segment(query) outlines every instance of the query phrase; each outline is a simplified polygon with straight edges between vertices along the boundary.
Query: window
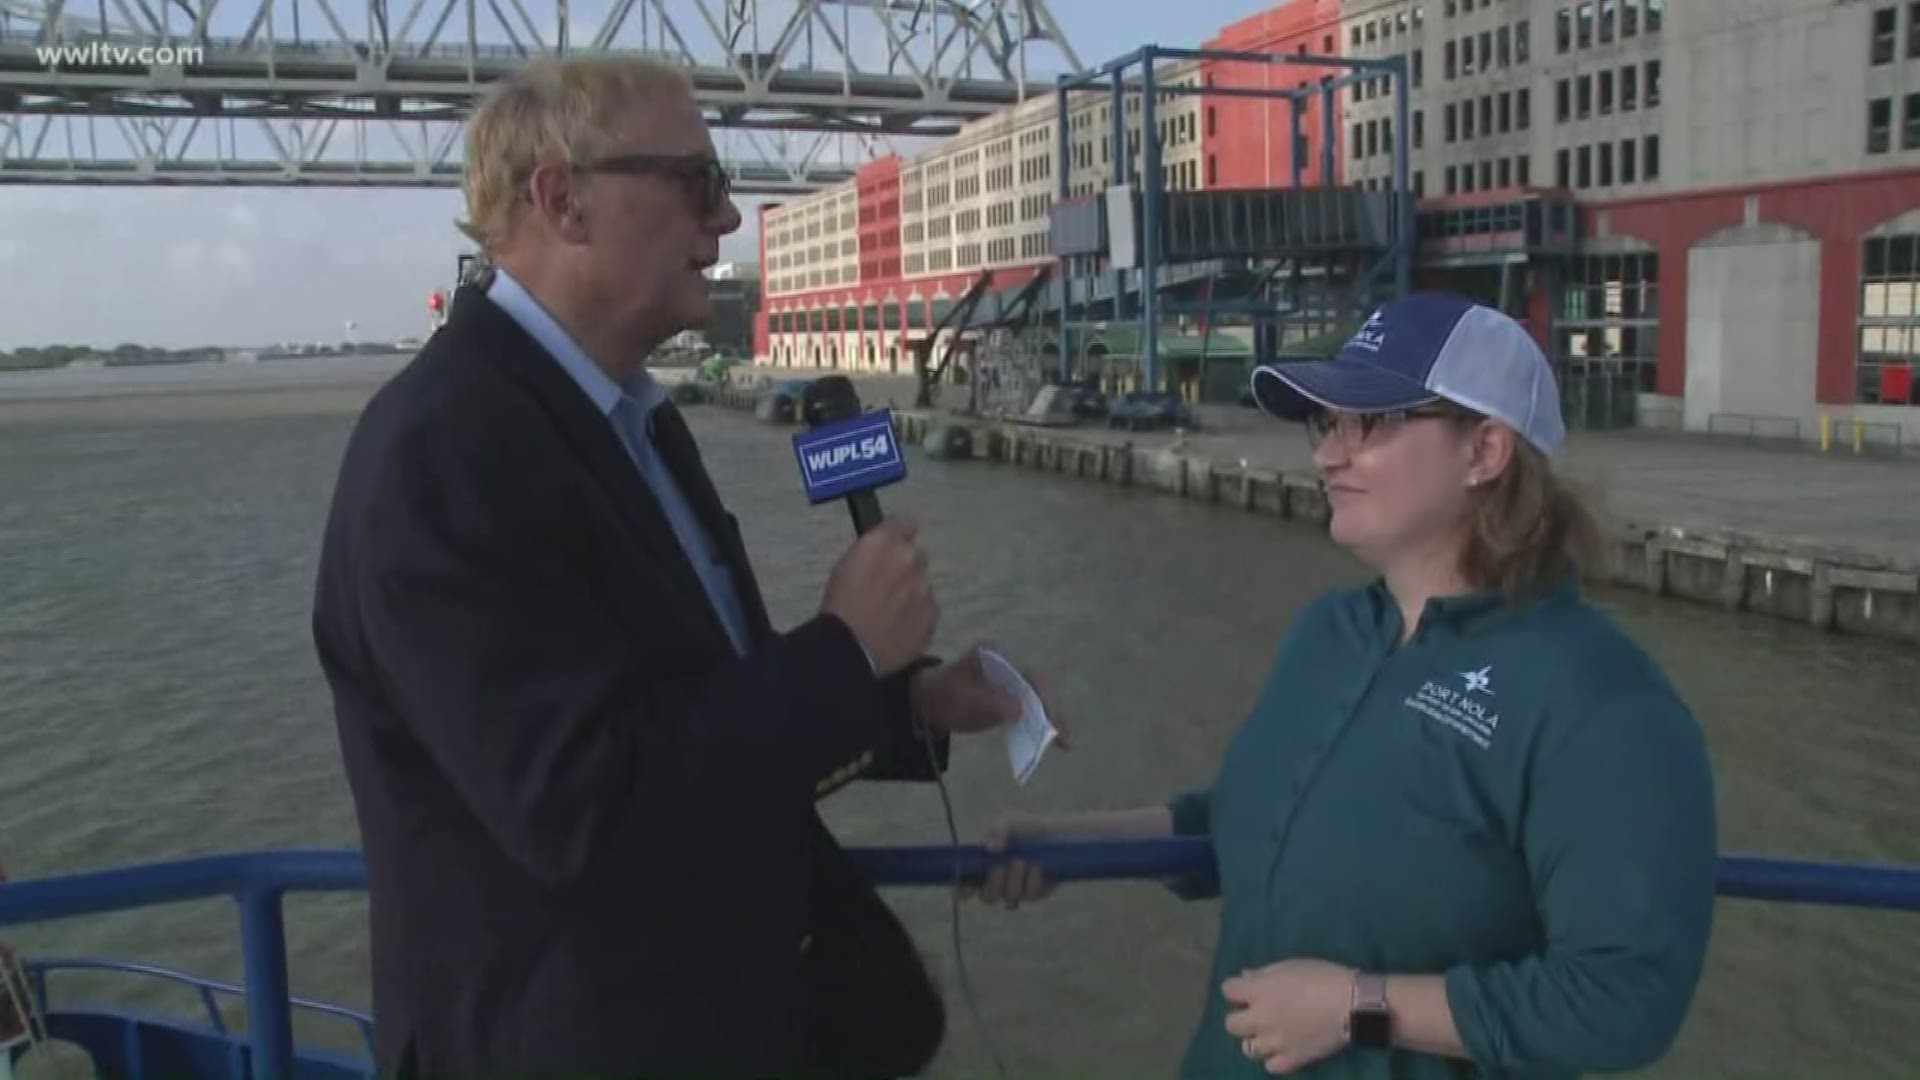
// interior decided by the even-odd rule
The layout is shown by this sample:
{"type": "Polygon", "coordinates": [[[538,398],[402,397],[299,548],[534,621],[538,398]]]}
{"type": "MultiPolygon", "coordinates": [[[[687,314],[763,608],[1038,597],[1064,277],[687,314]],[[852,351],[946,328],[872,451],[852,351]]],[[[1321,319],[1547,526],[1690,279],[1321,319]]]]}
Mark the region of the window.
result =
{"type": "Polygon", "coordinates": [[[1885,153],[1890,149],[1892,106],[1890,98],[1880,98],[1869,102],[1866,148],[1867,153],[1885,153]]]}
{"type": "Polygon", "coordinates": [[[1502,92],[1499,96],[1499,131],[1504,134],[1511,131],[1511,92],[1502,92]]]}
{"type": "Polygon", "coordinates": [[[1584,121],[1591,115],[1592,103],[1592,78],[1589,74],[1578,77],[1576,95],[1576,118],[1584,121]]]}
{"type": "Polygon", "coordinates": [[[1480,131],[1483,137],[1492,135],[1494,131],[1493,114],[1493,96],[1489,94],[1481,98],[1479,104],[1480,131]]]}
{"type": "Polygon", "coordinates": [[[1610,44],[1614,38],[1615,12],[1616,0],[1601,0],[1599,27],[1599,43],[1604,44],[1610,44]]]}
{"type": "Polygon", "coordinates": [[[1906,53],[1908,58],[1920,57],[1920,0],[1915,0],[1909,4],[1907,12],[1908,18],[1908,39],[1906,53]]]}
{"type": "Polygon", "coordinates": [[[1365,156],[1364,147],[1364,133],[1361,125],[1356,124],[1352,129],[1352,146],[1351,155],[1355,158],[1361,158],[1365,156]]]}
{"type": "Polygon", "coordinates": [[[1521,156],[1518,160],[1518,184],[1523,187],[1530,185],[1530,156],[1521,156]]]}
{"type": "Polygon", "coordinates": [[[1577,165],[1577,175],[1576,186],[1581,189],[1592,187],[1592,158],[1590,146],[1583,146],[1578,149],[1576,157],[1577,165]]]}
{"type": "Polygon", "coordinates": [[[1523,66],[1529,62],[1529,33],[1530,25],[1528,20],[1521,20],[1514,26],[1514,48],[1515,62],[1523,66]]]}
{"type": "Polygon", "coordinates": [[[1609,187],[1613,185],[1613,143],[1607,142],[1598,145],[1598,186],[1609,187]]]}
{"type": "Polygon", "coordinates": [[[1562,391],[1573,413],[1597,419],[1612,405],[1619,390],[1653,392],[1658,355],[1658,254],[1653,252],[1590,255],[1568,261],[1560,303],[1558,349],[1566,376],[1562,391]]]}
{"type": "Polygon", "coordinates": [[[1902,142],[1901,146],[1904,151],[1920,148],[1920,93],[1910,93],[1905,97],[1902,142]]]}
{"type": "Polygon", "coordinates": [[[1517,91],[1517,130],[1526,131],[1530,129],[1530,88],[1523,87],[1517,91]]]}
{"type": "Polygon", "coordinates": [[[1462,140],[1472,140],[1475,136],[1476,129],[1473,103],[1469,101],[1462,103],[1461,113],[1462,117],[1462,140]]]}
{"type": "Polygon", "coordinates": [[[1458,191],[1456,169],[1453,165],[1445,168],[1445,193],[1449,195],[1454,194],[1458,191]]]}
{"type": "Polygon", "coordinates": [[[1621,12],[1621,35],[1623,39],[1635,36],[1637,32],[1640,0],[1621,0],[1620,4],[1621,12]]]}
{"type": "Polygon", "coordinates": [[[1660,90],[1661,60],[1655,60],[1647,61],[1645,79],[1645,104],[1649,109],[1660,105],[1660,90]]]}
{"type": "Polygon", "coordinates": [[[1890,63],[1894,59],[1897,13],[1897,9],[1893,7],[1886,7],[1875,10],[1872,20],[1871,55],[1871,63],[1875,66],[1890,63]]]}
{"type": "Polygon", "coordinates": [[[1482,69],[1490,71],[1494,68],[1493,31],[1482,31],[1479,36],[1479,46],[1478,50],[1479,62],[1482,69]]]}
{"type": "Polygon", "coordinates": [[[1450,80],[1456,77],[1457,45],[1455,41],[1449,40],[1445,45],[1445,55],[1444,70],[1445,78],[1450,80]]]}
{"type": "Polygon", "coordinates": [[[1620,107],[1623,112],[1630,112],[1635,111],[1637,103],[1637,80],[1638,71],[1637,67],[1630,66],[1620,70],[1620,107]]]}
{"type": "Polygon", "coordinates": [[[1648,33],[1658,32],[1662,27],[1664,9],[1666,5],[1666,0],[1644,0],[1646,15],[1646,29],[1648,33]]]}
{"type": "Polygon", "coordinates": [[[1569,81],[1561,78],[1556,85],[1556,121],[1562,123],[1568,122],[1570,118],[1570,90],[1569,81]]]}
{"type": "Polygon", "coordinates": [[[1614,72],[1610,70],[1599,73],[1598,77],[1599,83],[1599,112],[1603,115],[1611,114],[1613,110],[1614,91],[1614,72]]]}
{"type": "Polygon", "coordinates": [[[1589,49],[1593,43],[1594,5],[1593,0],[1583,0],[1576,8],[1576,44],[1579,49],[1589,49]]]}
{"type": "Polygon", "coordinates": [[[1455,103],[1449,103],[1445,109],[1445,141],[1450,144],[1457,140],[1457,126],[1456,107],[1455,103]]]}
{"type": "Polygon", "coordinates": [[[1920,405],[1913,378],[1920,363],[1920,232],[1868,237],[1863,244],[1861,300],[1859,313],[1856,394],[1860,402],[1893,405],[1920,405]]]}
{"type": "Polygon", "coordinates": [[[1556,14],[1556,51],[1560,54],[1565,54],[1570,50],[1572,37],[1571,28],[1571,16],[1568,8],[1560,8],[1556,14]]]}
{"type": "Polygon", "coordinates": [[[1499,163],[1498,186],[1503,189],[1512,187],[1512,161],[1508,158],[1502,158],[1499,163]]]}
{"type": "Polygon", "coordinates": [[[1412,116],[1411,144],[1413,149],[1422,149],[1424,141],[1423,111],[1415,111],[1412,116]]]}
{"type": "Polygon", "coordinates": [[[1460,74],[1464,77],[1473,73],[1475,66],[1475,60],[1474,39],[1470,36],[1460,39],[1460,74]]]}
{"type": "Polygon", "coordinates": [[[1493,188],[1492,177],[1492,162],[1483,160],[1479,165],[1479,187],[1484,190],[1493,188]]]}
{"type": "Polygon", "coordinates": [[[1511,66],[1511,47],[1510,28],[1502,26],[1498,31],[1495,39],[1496,49],[1496,61],[1499,67],[1504,68],[1511,66]]]}
{"type": "Polygon", "coordinates": [[[1423,51],[1417,49],[1412,53],[1411,62],[1411,86],[1416,89],[1421,88],[1423,81],[1423,51]]]}
{"type": "Polygon", "coordinates": [[[1656,135],[1649,135],[1644,138],[1643,148],[1643,175],[1645,180],[1652,181],[1658,178],[1660,174],[1660,137],[1656,135]]]}
{"type": "Polygon", "coordinates": [[[1619,147],[1620,157],[1620,179],[1622,184],[1631,184],[1636,182],[1637,144],[1634,139],[1622,140],[1619,147]]]}
{"type": "Polygon", "coordinates": [[[1570,151],[1564,147],[1557,151],[1556,158],[1556,186],[1562,188],[1571,187],[1571,180],[1570,151]]]}
{"type": "Polygon", "coordinates": [[[1415,199],[1424,197],[1424,175],[1422,171],[1418,170],[1413,172],[1412,181],[1412,191],[1415,199]]]}

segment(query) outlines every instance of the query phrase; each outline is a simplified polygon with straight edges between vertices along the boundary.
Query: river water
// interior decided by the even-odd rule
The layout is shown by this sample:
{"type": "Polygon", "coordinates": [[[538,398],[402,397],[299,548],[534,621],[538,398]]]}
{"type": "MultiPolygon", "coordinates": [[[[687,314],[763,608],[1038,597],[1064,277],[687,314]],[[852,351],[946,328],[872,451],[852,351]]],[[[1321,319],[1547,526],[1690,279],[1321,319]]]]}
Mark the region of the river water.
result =
{"type": "MultiPolygon", "coordinates": [[[[317,538],[350,414],[63,420],[0,426],[0,858],[14,878],[244,848],[355,845],[354,819],[306,623],[317,538]]],[[[1317,592],[1361,570],[1305,525],[985,465],[914,460],[909,480],[884,494],[888,511],[920,518],[944,612],[938,647],[952,652],[983,636],[1040,670],[1080,745],[1050,756],[1026,788],[1015,786],[997,741],[962,743],[948,785],[962,838],[971,841],[998,811],[1133,806],[1206,780],[1253,695],[1288,619],[1317,592]]],[[[1726,853],[1920,863],[1920,658],[1909,646],[1820,635],[1791,624],[1625,593],[1602,598],[1669,669],[1709,729],[1726,853]]],[[[1169,1076],[1198,1010],[1216,911],[1140,883],[1071,887],[1017,913],[966,906],[961,927],[973,991],[1010,1076],[1169,1076]]],[[[1920,916],[1723,901],[1707,977],[1686,1032],[1655,1076],[1908,1076],[1920,1054],[1920,916]]],[[[840,507],[806,507],[782,432],[735,414],[695,408],[688,412],[724,495],[740,515],[777,623],[807,618],[850,527],[840,507]]],[[[13,943],[36,952],[104,952],[239,978],[234,909],[221,901],[15,931],[13,943]]],[[[355,897],[294,898],[287,909],[295,993],[365,1006],[364,905],[355,897]]],[[[947,830],[937,787],[858,785],[827,804],[830,822],[849,843],[942,843],[947,830]]],[[[992,1076],[987,1045],[959,998],[945,892],[890,892],[953,992],[953,1026],[939,1076],[992,1076]]],[[[75,977],[54,988],[191,1010],[188,995],[75,977]]],[[[299,1023],[301,1036],[352,1045],[337,1023],[299,1023]]]]}

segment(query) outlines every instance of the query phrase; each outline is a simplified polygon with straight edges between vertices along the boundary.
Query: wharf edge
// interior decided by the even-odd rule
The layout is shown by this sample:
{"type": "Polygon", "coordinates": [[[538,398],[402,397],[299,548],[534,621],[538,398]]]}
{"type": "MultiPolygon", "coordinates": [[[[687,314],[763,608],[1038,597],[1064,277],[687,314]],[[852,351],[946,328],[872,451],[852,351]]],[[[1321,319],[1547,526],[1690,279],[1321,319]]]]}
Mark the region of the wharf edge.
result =
{"type": "MultiPolygon", "coordinates": [[[[1816,629],[1920,644],[1920,567],[1856,552],[1732,531],[1702,532],[1659,523],[1621,522],[1609,538],[1604,581],[1654,594],[1796,621],[1816,629]]],[[[950,416],[930,410],[894,410],[896,438],[919,447],[933,429],[959,427],[970,431],[966,457],[1210,503],[1324,527],[1330,510],[1318,478],[1310,473],[1220,464],[1207,455],[1085,440],[1057,430],[986,418],[950,416]]],[[[755,411],[762,396],[761,390],[722,386],[703,393],[703,401],[736,410],[755,411]]]]}

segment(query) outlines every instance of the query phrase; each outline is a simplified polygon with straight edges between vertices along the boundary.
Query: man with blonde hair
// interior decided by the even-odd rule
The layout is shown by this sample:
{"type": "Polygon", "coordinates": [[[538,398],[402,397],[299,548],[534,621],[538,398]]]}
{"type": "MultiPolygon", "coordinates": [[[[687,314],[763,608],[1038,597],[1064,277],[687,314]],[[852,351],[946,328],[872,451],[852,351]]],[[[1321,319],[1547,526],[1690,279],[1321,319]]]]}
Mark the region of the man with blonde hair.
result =
{"type": "Polygon", "coordinates": [[[1018,711],[985,681],[976,654],[945,664],[925,657],[937,616],[911,523],[893,520],[856,540],[833,568],[817,616],[784,633],[771,628],[735,522],[709,480],[686,423],[643,367],[651,348],[709,317],[705,270],[741,219],[686,75],[650,61],[574,60],[539,62],[494,88],[467,131],[467,228],[489,269],[459,290],[446,326],[367,406],[346,450],[324,541],[313,619],[368,862],[377,1056],[382,1073],[412,1076],[882,1076],[918,1072],[944,1034],[944,1008],[905,932],[819,819],[815,800],[854,778],[926,780],[945,767],[948,735],[998,728],[1018,711]]]}

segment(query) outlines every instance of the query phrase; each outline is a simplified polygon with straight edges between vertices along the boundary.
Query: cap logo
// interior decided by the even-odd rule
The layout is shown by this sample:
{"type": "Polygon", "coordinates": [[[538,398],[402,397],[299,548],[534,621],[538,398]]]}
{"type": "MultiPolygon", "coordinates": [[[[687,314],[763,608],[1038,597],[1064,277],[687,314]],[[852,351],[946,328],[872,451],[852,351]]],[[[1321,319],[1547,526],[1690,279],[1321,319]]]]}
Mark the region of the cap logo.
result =
{"type": "Polygon", "coordinates": [[[1383,313],[1376,309],[1348,341],[1349,346],[1368,350],[1377,353],[1385,344],[1385,333],[1383,313]]]}

